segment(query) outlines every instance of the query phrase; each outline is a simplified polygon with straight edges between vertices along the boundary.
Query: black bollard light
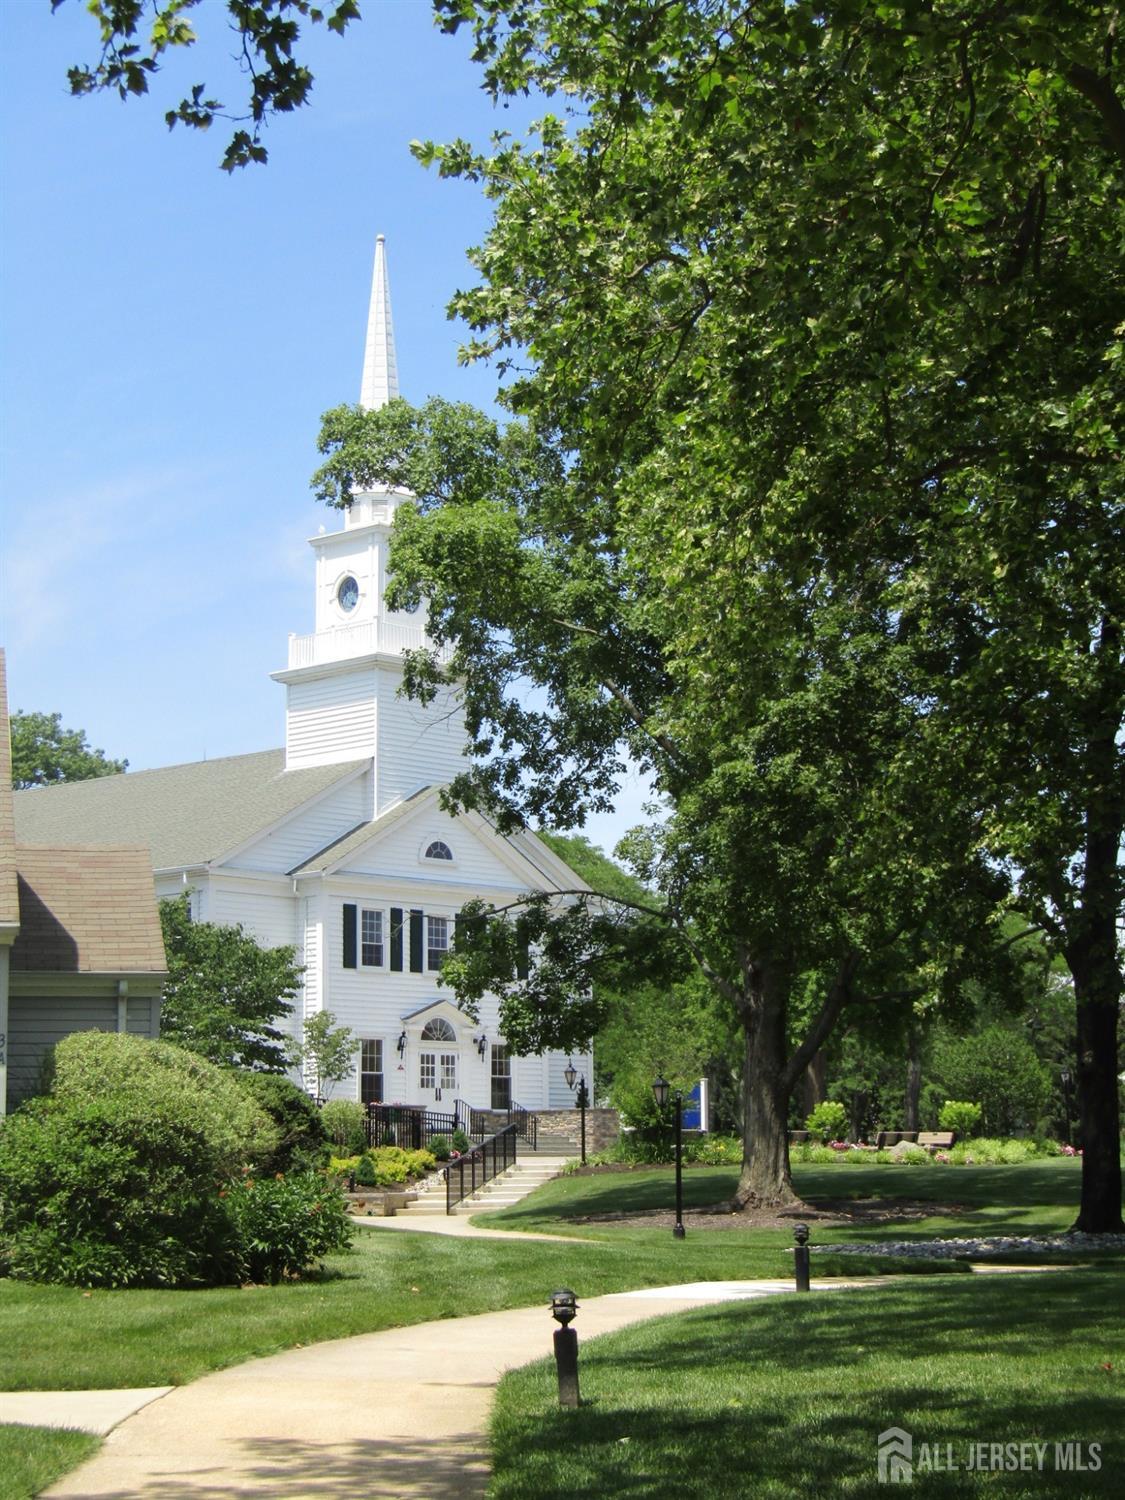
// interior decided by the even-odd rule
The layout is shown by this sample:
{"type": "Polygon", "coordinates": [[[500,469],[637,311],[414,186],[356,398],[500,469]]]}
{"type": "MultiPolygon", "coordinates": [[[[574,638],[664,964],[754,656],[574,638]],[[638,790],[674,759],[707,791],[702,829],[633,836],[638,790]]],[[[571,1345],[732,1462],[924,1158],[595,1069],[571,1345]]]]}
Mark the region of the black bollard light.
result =
{"type": "Polygon", "coordinates": [[[798,1223],[794,1230],[796,1244],[794,1248],[794,1263],[796,1288],[798,1292],[810,1292],[809,1249],[808,1245],[809,1229],[804,1223],[798,1223]]]}
{"type": "Polygon", "coordinates": [[[552,1315],[561,1326],[554,1332],[554,1347],[557,1369],[560,1407],[577,1408],[580,1404],[578,1373],[578,1343],[576,1331],[569,1326],[576,1314],[577,1308],[576,1294],[572,1290],[563,1288],[552,1293],[550,1307],[552,1315]]]}

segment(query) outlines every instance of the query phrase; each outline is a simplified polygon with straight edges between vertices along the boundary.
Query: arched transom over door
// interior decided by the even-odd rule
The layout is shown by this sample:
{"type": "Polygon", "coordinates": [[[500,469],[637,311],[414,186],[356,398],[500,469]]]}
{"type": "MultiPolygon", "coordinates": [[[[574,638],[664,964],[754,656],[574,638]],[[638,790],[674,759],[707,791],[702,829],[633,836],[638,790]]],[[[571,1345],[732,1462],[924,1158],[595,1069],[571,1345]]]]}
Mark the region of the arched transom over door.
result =
{"type": "Polygon", "coordinates": [[[418,1084],[422,1103],[440,1103],[444,1096],[456,1099],[458,1088],[459,1056],[456,1030],[446,1019],[439,1017],[427,1021],[421,1032],[420,1039],[418,1084]]]}

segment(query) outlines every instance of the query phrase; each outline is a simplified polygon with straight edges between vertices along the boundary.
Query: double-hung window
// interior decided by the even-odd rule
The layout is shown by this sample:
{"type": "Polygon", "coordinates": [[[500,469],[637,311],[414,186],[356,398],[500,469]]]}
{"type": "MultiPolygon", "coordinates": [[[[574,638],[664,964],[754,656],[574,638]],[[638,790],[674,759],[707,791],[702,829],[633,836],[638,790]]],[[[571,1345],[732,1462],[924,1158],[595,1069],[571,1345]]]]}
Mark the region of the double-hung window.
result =
{"type": "Polygon", "coordinates": [[[491,1109],[496,1110],[508,1110],[511,1106],[511,1061],[508,1046],[500,1044],[491,1044],[491,1109]]]}
{"type": "Polygon", "coordinates": [[[363,966],[383,967],[384,962],[384,913],[380,910],[363,909],[361,915],[361,962],[363,966]]]}
{"type": "Polygon", "coordinates": [[[360,1092],[361,1103],[381,1103],[384,1097],[383,1054],[383,1039],[363,1039],[361,1045],[360,1092]]]}
{"type": "Polygon", "coordinates": [[[444,917],[426,916],[427,954],[427,969],[432,970],[440,970],[449,951],[449,919],[444,917]]]}

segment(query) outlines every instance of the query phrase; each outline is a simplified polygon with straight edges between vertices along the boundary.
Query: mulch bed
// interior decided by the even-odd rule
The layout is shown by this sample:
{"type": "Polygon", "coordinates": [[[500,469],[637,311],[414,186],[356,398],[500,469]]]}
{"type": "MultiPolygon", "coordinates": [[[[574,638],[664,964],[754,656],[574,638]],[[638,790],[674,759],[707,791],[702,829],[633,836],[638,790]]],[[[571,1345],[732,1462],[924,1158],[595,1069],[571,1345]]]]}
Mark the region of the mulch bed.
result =
{"type": "MultiPolygon", "coordinates": [[[[684,1226],[701,1230],[720,1230],[754,1228],[792,1229],[795,1223],[802,1222],[811,1226],[872,1225],[898,1223],[963,1212],[960,1206],[910,1200],[897,1200],[891,1203],[881,1199],[817,1199],[783,1208],[769,1207],[749,1207],[734,1213],[725,1203],[684,1210],[684,1226]]],[[[676,1222],[674,1212],[662,1209],[643,1212],[599,1213],[572,1219],[570,1223],[583,1224],[610,1223],[626,1227],[669,1228],[676,1222]]]]}

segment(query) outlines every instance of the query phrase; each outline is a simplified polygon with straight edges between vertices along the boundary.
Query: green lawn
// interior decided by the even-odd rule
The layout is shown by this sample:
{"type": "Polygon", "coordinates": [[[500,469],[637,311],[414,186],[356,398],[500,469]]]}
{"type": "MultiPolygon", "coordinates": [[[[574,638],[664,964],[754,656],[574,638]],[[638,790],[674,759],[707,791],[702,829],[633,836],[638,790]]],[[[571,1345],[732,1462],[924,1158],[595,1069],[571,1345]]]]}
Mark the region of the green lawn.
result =
{"type": "Polygon", "coordinates": [[[100,1446],[101,1438],[74,1431],[13,1425],[0,1425],[0,1500],[28,1500],[90,1455],[100,1446]]]}
{"type": "MultiPolygon", "coordinates": [[[[586,1237],[582,1244],[451,1239],[360,1229],[353,1254],[333,1258],[324,1277],[282,1286],[194,1291],[94,1291],[0,1281],[0,1339],[3,1387],[11,1390],[140,1386],[183,1383],[213,1369],[303,1343],[424,1321],[542,1302],[560,1284],[576,1286],[582,1296],[680,1281],[787,1276],[793,1271],[789,1231],[740,1229],[690,1233],[677,1243],[667,1229],[575,1225],[581,1214],[668,1204],[672,1175],[665,1169],[558,1179],[513,1209],[488,1220],[586,1237]]],[[[974,1168],[809,1167],[798,1173],[798,1187],[808,1195],[885,1192],[941,1201],[955,1195],[959,1213],[881,1231],[815,1231],[816,1241],[1006,1229],[1062,1229],[1072,1220],[1080,1177],[1074,1162],[974,1168]]],[[[685,1174],[687,1203],[712,1203],[732,1191],[734,1176],[728,1169],[708,1168],[685,1174]]],[[[913,1270],[951,1270],[942,1263],[814,1257],[814,1272],[854,1275],[908,1264],[913,1270]]]]}
{"type": "Polygon", "coordinates": [[[1120,1276],[1113,1271],[1084,1270],[905,1281],[879,1288],[720,1306],[647,1322],[580,1347],[581,1410],[560,1411],[551,1361],[515,1371],[502,1381],[494,1413],[491,1500],[566,1500],[577,1495],[736,1500],[882,1493],[876,1477],[877,1436],[893,1424],[964,1466],[970,1443],[1047,1443],[1044,1472],[915,1472],[912,1491],[927,1496],[1079,1497],[1125,1493],[1125,1440],[1122,1436],[1125,1348],[1120,1276]],[[1100,1443],[1101,1471],[1055,1473],[1054,1443],[1100,1443]]]}

